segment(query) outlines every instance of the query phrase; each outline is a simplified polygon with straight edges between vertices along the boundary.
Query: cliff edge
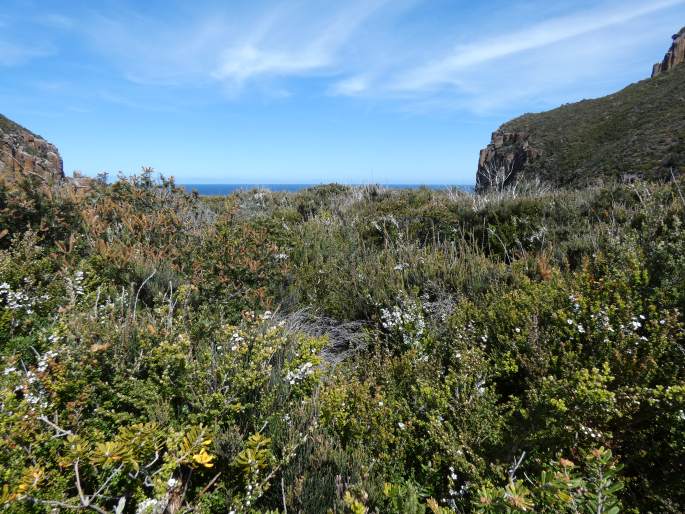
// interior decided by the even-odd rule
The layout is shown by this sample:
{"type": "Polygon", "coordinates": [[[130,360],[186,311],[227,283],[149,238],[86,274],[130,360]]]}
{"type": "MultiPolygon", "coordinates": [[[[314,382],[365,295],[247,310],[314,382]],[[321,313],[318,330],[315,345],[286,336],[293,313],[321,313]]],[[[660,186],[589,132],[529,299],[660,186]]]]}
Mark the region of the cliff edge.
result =
{"type": "Polygon", "coordinates": [[[664,57],[663,61],[654,65],[652,73],[652,78],[653,78],[672,69],[676,66],[685,62],[685,26],[676,34],[671,37],[673,41],[672,45],[664,57]]]}
{"type": "Polygon", "coordinates": [[[64,178],[63,164],[62,159],[56,147],[40,137],[0,114],[0,175],[11,175],[15,173],[29,173],[59,179],[64,178]]]}

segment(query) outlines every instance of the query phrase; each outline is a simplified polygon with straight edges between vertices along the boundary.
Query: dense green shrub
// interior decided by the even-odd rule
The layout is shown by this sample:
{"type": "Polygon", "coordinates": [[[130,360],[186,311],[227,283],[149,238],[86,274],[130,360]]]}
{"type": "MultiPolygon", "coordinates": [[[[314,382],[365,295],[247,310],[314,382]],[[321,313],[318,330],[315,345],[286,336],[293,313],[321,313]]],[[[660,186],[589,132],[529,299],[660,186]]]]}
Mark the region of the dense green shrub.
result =
{"type": "Polygon", "coordinates": [[[389,190],[378,187],[319,186],[297,193],[239,192],[225,199],[197,197],[146,171],[110,185],[98,182],[35,185],[31,180],[0,183],[0,504],[9,512],[77,511],[122,512],[434,512],[682,512],[685,506],[681,482],[685,460],[685,236],[685,206],[678,183],[613,186],[576,191],[471,196],[453,191],[389,190]]]}

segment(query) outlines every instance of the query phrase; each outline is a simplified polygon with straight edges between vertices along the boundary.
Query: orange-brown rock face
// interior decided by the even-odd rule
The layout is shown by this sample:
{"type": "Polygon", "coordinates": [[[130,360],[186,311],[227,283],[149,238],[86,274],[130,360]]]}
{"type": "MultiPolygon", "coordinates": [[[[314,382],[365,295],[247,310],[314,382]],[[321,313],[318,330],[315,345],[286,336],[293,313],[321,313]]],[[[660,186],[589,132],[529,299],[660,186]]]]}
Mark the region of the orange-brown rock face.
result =
{"type": "Polygon", "coordinates": [[[62,160],[56,147],[48,142],[1,115],[0,116],[0,174],[8,175],[16,173],[29,173],[38,174],[42,176],[60,179],[64,177],[62,160]]]}
{"type": "Polygon", "coordinates": [[[671,47],[664,57],[663,61],[654,65],[652,73],[652,77],[655,77],[670,70],[674,67],[685,62],[685,26],[681,31],[673,36],[673,42],[671,47]]]}

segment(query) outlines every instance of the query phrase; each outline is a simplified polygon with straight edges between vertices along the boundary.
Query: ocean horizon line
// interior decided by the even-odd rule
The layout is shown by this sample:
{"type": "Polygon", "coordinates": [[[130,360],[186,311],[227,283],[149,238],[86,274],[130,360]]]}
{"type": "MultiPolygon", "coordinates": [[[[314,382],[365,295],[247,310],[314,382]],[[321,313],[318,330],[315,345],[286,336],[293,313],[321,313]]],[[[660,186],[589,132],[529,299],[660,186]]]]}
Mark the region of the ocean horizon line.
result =
{"type": "Polygon", "coordinates": [[[297,192],[308,188],[332,184],[336,184],[353,187],[364,186],[378,186],[390,189],[414,189],[425,188],[437,190],[452,188],[456,188],[468,192],[472,192],[475,188],[475,184],[425,184],[417,183],[413,184],[409,183],[403,184],[377,183],[353,183],[326,182],[322,183],[183,183],[177,184],[188,192],[196,191],[198,194],[207,196],[222,195],[227,195],[237,191],[242,191],[256,189],[264,189],[275,192],[297,192]]]}

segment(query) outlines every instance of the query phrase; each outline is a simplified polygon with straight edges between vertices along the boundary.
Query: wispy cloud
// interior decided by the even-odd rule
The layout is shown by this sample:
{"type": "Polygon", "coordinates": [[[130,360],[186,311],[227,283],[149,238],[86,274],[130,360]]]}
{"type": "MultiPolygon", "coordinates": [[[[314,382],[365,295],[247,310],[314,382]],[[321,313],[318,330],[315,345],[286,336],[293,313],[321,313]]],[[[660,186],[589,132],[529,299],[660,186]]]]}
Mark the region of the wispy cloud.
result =
{"type": "Polygon", "coordinates": [[[41,31],[37,31],[29,33],[28,30],[35,29],[36,18],[24,13],[16,14],[8,7],[7,11],[0,13],[0,28],[2,32],[0,36],[0,66],[11,67],[23,65],[35,59],[43,58],[55,55],[57,51],[57,47],[50,36],[41,31]]]}
{"type": "MultiPolygon", "coordinates": [[[[286,41],[282,40],[282,35],[272,38],[270,32],[262,32],[261,37],[243,44],[225,49],[221,56],[221,62],[213,76],[219,79],[227,79],[240,83],[255,77],[268,75],[275,76],[290,76],[313,72],[331,68],[337,64],[338,52],[365,21],[388,1],[377,0],[352,3],[346,8],[336,12],[329,18],[318,23],[320,27],[312,33],[300,24],[293,25],[302,27],[303,31],[300,35],[289,33],[286,41]]],[[[280,19],[285,25],[294,20],[280,19]]]]}
{"type": "Polygon", "coordinates": [[[20,65],[37,58],[46,57],[55,53],[55,48],[48,46],[42,46],[23,44],[0,40],[0,66],[10,67],[20,65]]]}
{"type": "Polygon", "coordinates": [[[57,13],[45,13],[35,17],[35,23],[48,27],[52,28],[65,30],[72,29],[76,24],[75,20],[67,16],[57,13]]]}
{"type": "Polygon", "coordinates": [[[336,82],[330,89],[330,93],[334,95],[353,96],[361,94],[367,91],[370,85],[370,80],[364,76],[355,76],[336,82]]]}
{"type": "Polygon", "coordinates": [[[96,15],[86,31],[96,46],[116,60],[129,78],[137,82],[171,84],[220,82],[239,87],[253,79],[303,76],[324,71],[337,72],[342,65],[340,53],[350,39],[371,17],[388,4],[390,0],[354,0],[323,9],[312,9],[311,3],[280,4],[236,15],[228,10],[200,13],[187,19],[180,29],[177,22],[154,20],[129,13],[122,16],[96,15]]]}
{"type": "MultiPolygon", "coordinates": [[[[567,14],[553,16],[533,11],[538,2],[509,0],[507,7],[514,13],[526,12],[530,19],[507,18],[498,7],[508,3],[503,0],[490,0],[497,16],[487,12],[491,6],[474,5],[470,8],[435,8],[429,0],[348,0],[341,2],[259,0],[225,2],[197,1],[195,6],[179,1],[173,9],[157,11],[142,8],[135,2],[102,3],[79,12],[78,22],[74,11],[51,12],[31,17],[33,24],[54,35],[57,41],[68,33],[69,45],[81,38],[81,51],[94,59],[87,64],[109,79],[118,74],[129,82],[111,88],[136,96],[145,88],[174,87],[221,92],[238,100],[246,91],[274,99],[292,98],[300,92],[386,101],[404,108],[426,109],[430,106],[487,110],[510,101],[517,101],[582,80],[592,73],[596,77],[613,51],[625,57],[654,33],[648,21],[654,14],[684,5],[685,0],[609,0],[588,1],[560,0],[548,11],[567,14]]],[[[11,66],[52,53],[52,48],[19,44],[4,35],[0,42],[0,66],[11,66]]]]}
{"type": "Polygon", "coordinates": [[[458,85],[460,81],[460,72],[465,69],[481,65],[519,53],[544,47],[606,28],[622,24],[651,13],[685,3],[685,0],[661,0],[639,5],[624,5],[619,8],[605,8],[549,20],[525,29],[498,36],[458,47],[445,56],[424,66],[420,66],[401,75],[391,87],[399,91],[417,91],[452,84],[458,85]]]}

